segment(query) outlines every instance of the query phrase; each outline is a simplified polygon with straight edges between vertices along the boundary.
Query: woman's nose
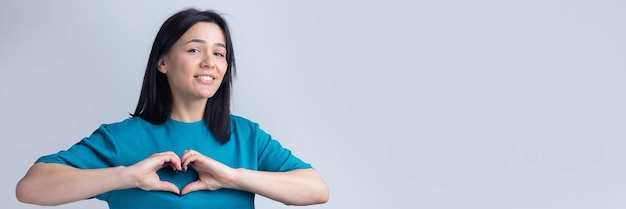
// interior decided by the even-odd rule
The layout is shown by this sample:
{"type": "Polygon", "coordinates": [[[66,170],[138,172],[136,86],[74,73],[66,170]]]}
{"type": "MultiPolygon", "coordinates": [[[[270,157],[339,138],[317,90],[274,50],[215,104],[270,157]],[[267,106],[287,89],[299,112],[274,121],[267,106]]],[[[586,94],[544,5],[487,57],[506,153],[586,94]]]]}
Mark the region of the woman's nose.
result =
{"type": "Polygon", "coordinates": [[[201,67],[214,67],[215,65],[214,59],[212,58],[210,53],[207,53],[204,57],[201,64],[201,67]]]}

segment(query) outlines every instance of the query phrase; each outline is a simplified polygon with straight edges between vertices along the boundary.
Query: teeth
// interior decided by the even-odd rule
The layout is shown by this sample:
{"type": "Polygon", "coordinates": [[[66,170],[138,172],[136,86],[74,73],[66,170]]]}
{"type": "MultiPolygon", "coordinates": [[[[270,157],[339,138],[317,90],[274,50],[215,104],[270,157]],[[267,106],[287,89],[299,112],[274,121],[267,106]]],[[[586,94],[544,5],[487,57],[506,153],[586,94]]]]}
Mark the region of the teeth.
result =
{"type": "Polygon", "coordinates": [[[198,78],[205,80],[213,80],[213,78],[209,76],[198,76],[198,78]]]}

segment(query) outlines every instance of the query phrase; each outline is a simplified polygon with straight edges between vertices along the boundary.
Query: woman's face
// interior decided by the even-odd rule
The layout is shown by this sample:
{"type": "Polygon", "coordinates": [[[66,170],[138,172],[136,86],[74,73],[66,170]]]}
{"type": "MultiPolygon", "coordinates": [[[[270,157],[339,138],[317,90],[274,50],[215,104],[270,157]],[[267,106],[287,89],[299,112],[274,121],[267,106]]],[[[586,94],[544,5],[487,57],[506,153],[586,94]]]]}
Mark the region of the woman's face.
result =
{"type": "Polygon", "coordinates": [[[159,71],[167,75],[168,81],[170,85],[173,97],[175,101],[183,102],[209,98],[213,96],[220,86],[227,68],[225,39],[222,31],[216,23],[198,22],[182,35],[171,48],[169,53],[161,57],[158,62],[158,67],[159,71]]]}

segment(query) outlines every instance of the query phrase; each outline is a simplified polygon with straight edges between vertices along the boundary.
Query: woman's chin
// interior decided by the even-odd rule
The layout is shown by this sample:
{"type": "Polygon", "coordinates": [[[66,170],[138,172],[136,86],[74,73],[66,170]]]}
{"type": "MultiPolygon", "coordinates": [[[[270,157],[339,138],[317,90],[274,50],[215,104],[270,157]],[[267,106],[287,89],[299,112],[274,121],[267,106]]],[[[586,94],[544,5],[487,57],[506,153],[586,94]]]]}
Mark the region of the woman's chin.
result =
{"type": "Polygon", "coordinates": [[[198,95],[198,97],[205,99],[209,99],[213,97],[215,93],[216,92],[199,92],[198,95]]]}

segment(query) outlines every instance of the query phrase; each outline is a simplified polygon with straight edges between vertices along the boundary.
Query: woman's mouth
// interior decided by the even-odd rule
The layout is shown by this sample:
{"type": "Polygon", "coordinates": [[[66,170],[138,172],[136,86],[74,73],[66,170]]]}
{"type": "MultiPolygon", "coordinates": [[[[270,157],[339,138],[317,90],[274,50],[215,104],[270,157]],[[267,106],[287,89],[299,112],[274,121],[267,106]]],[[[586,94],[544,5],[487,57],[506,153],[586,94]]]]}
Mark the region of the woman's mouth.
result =
{"type": "Polygon", "coordinates": [[[215,78],[209,75],[197,75],[199,76],[194,76],[195,79],[199,82],[205,84],[212,84],[215,79],[215,78]]]}

